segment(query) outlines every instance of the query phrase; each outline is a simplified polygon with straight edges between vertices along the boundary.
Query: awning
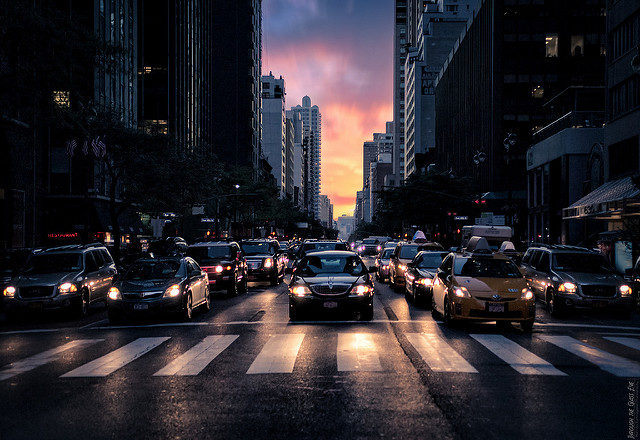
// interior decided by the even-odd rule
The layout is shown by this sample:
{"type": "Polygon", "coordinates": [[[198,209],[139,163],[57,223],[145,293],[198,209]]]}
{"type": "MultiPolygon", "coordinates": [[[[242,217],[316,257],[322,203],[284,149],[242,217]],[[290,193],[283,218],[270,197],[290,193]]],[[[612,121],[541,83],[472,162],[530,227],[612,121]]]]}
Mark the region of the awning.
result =
{"type": "Polygon", "coordinates": [[[621,213],[627,200],[636,199],[640,196],[640,189],[636,186],[631,177],[624,178],[607,182],[574,203],[569,207],[563,209],[563,218],[566,219],[587,217],[605,214],[613,214],[617,212],[621,213]]]}

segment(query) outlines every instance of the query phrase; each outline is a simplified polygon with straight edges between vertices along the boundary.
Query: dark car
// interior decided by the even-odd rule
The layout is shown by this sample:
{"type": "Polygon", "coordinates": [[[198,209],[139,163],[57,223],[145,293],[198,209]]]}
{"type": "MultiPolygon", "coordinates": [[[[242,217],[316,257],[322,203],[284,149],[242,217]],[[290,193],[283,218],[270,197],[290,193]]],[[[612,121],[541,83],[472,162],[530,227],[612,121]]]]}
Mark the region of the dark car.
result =
{"type": "Polygon", "coordinates": [[[297,320],[305,311],[320,310],[327,310],[355,312],[360,312],[361,319],[368,320],[373,319],[373,296],[374,290],[373,281],[368,269],[356,253],[348,251],[325,251],[309,253],[298,262],[294,271],[289,287],[289,315],[291,320],[297,320]]]}
{"type": "MultiPolygon", "coordinates": [[[[0,251],[0,292],[4,291],[5,288],[10,285],[11,280],[19,274],[20,270],[22,270],[28,259],[33,252],[33,249],[27,248],[20,248],[18,249],[12,249],[0,251]]],[[[3,301],[3,295],[0,295],[0,307],[2,307],[3,301]]]]}
{"type": "Polygon", "coordinates": [[[245,240],[241,241],[240,246],[245,256],[248,269],[247,273],[249,281],[269,281],[272,286],[276,286],[283,280],[285,272],[285,263],[283,254],[279,251],[279,244],[276,240],[263,239],[259,240],[245,240]]]}
{"type": "Polygon", "coordinates": [[[140,259],[120,276],[109,291],[107,304],[109,321],[113,323],[118,323],[128,316],[138,316],[142,314],[157,313],[178,315],[185,320],[191,320],[194,308],[202,306],[206,312],[211,307],[207,273],[202,270],[195,260],[189,257],[177,258],[140,259]]]}
{"type": "Polygon", "coordinates": [[[350,246],[345,242],[337,240],[307,240],[303,242],[298,251],[297,259],[301,259],[307,254],[312,252],[333,251],[333,250],[348,251],[350,246]]]}
{"type": "Polygon", "coordinates": [[[360,254],[364,256],[370,256],[377,255],[383,248],[383,243],[379,239],[367,238],[363,240],[361,248],[360,254]]]}
{"type": "Polygon", "coordinates": [[[381,282],[385,282],[389,277],[389,267],[391,256],[394,250],[393,248],[385,248],[380,252],[376,258],[375,263],[376,269],[377,267],[376,279],[381,282]]]}
{"type": "Polygon", "coordinates": [[[574,308],[609,308],[621,310],[626,314],[630,313],[634,306],[633,290],[623,277],[615,273],[604,256],[597,252],[587,249],[557,245],[529,247],[522,260],[521,269],[528,281],[534,294],[545,303],[549,312],[554,315],[561,315],[563,311],[574,308]]]}
{"type": "Polygon", "coordinates": [[[209,287],[210,291],[219,290],[226,290],[230,296],[234,296],[240,293],[246,293],[247,289],[247,264],[243,253],[238,244],[234,242],[203,242],[188,246],[187,255],[194,259],[208,275],[209,287]]]}
{"type": "Polygon", "coordinates": [[[107,294],[117,273],[115,264],[110,254],[104,245],[98,243],[86,245],[72,245],[53,248],[31,254],[24,269],[3,290],[5,308],[10,315],[20,311],[66,308],[72,311],[74,315],[81,317],[87,315],[90,304],[106,301],[107,294]]]}
{"type": "Polygon", "coordinates": [[[439,267],[443,260],[448,254],[448,252],[430,251],[421,251],[414,257],[413,261],[407,264],[407,268],[405,272],[405,294],[406,298],[415,304],[420,303],[430,305],[433,291],[433,280],[439,267]]]}
{"type": "Polygon", "coordinates": [[[399,242],[395,248],[390,260],[389,269],[389,276],[391,285],[394,289],[398,289],[405,284],[405,272],[407,268],[407,264],[411,262],[418,252],[423,251],[444,251],[444,249],[439,243],[427,242],[420,243],[410,242],[399,242]]]}

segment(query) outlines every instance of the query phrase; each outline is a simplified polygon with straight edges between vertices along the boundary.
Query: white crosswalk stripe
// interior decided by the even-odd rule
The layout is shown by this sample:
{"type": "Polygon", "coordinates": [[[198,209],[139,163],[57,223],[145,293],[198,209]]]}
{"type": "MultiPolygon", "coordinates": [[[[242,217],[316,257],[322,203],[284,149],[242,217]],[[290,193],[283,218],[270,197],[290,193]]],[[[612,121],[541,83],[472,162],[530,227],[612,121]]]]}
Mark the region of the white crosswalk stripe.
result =
{"type": "Polygon", "coordinates": [[[640,364],[627,359],[598,349],[568,336],[540,335],[539,338],[555,345],[598,366],[601,369],[617,376],[626,377],[640,377],[640,364]]]}
{"type": "Polygon", "coordinates": [[[470,336],[476,340],[501,359],[507,363],[514,369],[521,374],[526,375],[544,375],[565,376],[565,373],[557,369],[552,365],[519,345],[513,341],[501,335],[489,334],[471,334],[470,336]]]}
{"type": "Polygon", "coordinates": [[[198,375],[210,363],[239,337],[239,335],[215,335],[207,337],[202,341],[177,358],[154,374],[154,376],[168,376],[172,375],[183,376],[189,376],[198,375]]]}
{"type": "Polygon", "coordinates": [[[604,337],[604,339],[621,344],[633,349],[638,350],[640,351],[640,339],[636,338],[622,337],[604,337]]]}
{"type": "Polygon", "coordinates": [[[67,343],[57,347],[12,363],[4,367],[0,372],[0,381],[8,379],[22,373],[29,371],[58,359],[60,354],[67,350],[86,347],[95,343],[103,341],[103,339],[79,339],[67,343]]]}
{"type": "Polygon", "coordinates": [[[375,343],[371,334],[363,333],[338,333],[337,358],[337,365],[338,371],[382,371],[382,367],[378,355],[375,343]]]}
{"type": "Polygon", "coordinates": [[[435,334],[417,333],[406,333],[407,340],[413,345],[427,365],[435,372],[452,372],[477,373],[477,370],[471,365],[441,337],[435,334]]]}
{"type": "Polygon", "coordinates": [[[167,337],[152,337],[148,338],[140,338],[95,360],[81,366],[61,376],[62,377],[103,377],[108,375],[138,358],[161,344],[171,338],[167,337]]]}
{"type": "Polygon", "coordinates": [[[248,370],[246,374],[285,373],[292,373],[295,363],[297,355],[305,335],[292,333],[288,334],[280,334],[271,336],[248,370]]]}

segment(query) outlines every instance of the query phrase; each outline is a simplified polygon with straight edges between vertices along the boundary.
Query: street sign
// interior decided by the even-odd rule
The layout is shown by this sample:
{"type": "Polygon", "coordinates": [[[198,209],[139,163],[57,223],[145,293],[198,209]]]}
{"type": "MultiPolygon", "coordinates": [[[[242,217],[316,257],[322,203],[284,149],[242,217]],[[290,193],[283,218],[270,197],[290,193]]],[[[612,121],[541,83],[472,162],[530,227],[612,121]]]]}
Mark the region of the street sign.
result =
{"type": "Polygon", "coordinates": [[[457,221],[468,221],[469,219],[469,217],[468,216],[464,216],[460,215],[461,216],[454,216],[454,220],[457,221]]]}
{"type": "Polygon", "coordinates": [[[204,215],[204,206],[202,205],[194,205],[192,208],[192,215],[204,215]]]}

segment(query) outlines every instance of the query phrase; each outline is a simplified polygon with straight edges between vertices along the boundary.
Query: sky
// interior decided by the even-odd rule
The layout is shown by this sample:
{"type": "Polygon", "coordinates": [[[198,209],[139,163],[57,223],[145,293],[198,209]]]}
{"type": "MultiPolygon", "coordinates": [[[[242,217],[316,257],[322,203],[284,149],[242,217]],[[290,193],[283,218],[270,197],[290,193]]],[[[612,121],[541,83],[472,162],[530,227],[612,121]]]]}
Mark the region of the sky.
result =
{"type": "Polygon", "coordinates": [[[266,76],[271,70],[276,77],[284,76],[287,108],[300,104],[303,96],[309,95],[313,105],[318,105],[322,116],[322,194],[328,195],[334,206],[334,217],[353,214],[356,192],[362,189],[362,143],[372,138],[372,132],[385,132],[385,122],[392,120],[393,32],[393,0],[263,0],[263,47],[262,70],[266,76]]]}

